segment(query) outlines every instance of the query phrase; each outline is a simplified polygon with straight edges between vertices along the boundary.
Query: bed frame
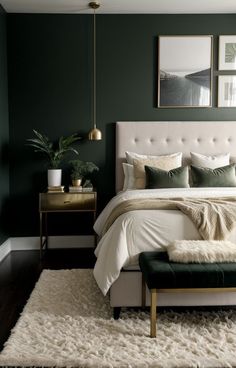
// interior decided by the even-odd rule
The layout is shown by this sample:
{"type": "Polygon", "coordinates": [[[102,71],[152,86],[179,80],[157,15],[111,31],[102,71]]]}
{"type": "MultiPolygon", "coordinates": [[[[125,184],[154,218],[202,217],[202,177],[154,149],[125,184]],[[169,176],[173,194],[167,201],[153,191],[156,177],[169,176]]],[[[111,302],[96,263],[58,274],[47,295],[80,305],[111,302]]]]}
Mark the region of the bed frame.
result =
{"type": "MultiPolygon", "coordinates": [[[[116,192],[122,190],[124,176],[121,162],[125,162],[125,151],[130,151],[145,154],[157,155],[178,152],[183,152],[183,164],[189,163],[190,159],[189,155],[190,151],[196,152],[209,155],[230,152],[232,162],[236,162],[236,121],[178,121],[172,122],[168,121],[156,122],[116,122],[116,192]]],[[[141,273],[137,270],[123,270],[118,279],[112,286],[110,290],[110,305],[116,308],[113,310],[119,314],[119,308],[123,306],[141,306],[142,301],[141,288],[141,273]]],[[[193,293],[189,293],[181,295],[177,295],[165,293],[160,296],[158,304],[162,306],[179,306],[202,305],[236,305],[236,292],[230,293],[223,293],[208,295],[204,294],[200,296],[193,293]]],[[[147,293],[147,305],[150,305],[149,293],[147,293]]]]}

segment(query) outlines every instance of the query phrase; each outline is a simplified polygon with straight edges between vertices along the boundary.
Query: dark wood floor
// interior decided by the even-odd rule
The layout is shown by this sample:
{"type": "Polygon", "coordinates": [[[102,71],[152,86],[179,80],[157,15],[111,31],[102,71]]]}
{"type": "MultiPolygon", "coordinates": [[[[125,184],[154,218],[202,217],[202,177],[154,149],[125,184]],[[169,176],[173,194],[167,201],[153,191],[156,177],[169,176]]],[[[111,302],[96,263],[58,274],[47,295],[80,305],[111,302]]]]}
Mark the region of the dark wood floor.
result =
{"type": "Polygon", "coordinates": [[[92,248],[82,248],[78,249],[58,250],[49,250],[40,262],[38,251],[15,251],[10,253],[0,264],[0,351],[2,350],[4,342],[8,339],[11,330],[14,326],[27,301],[42,270],[43,269],[59,269],[82,268],[93,268],[95,262],[94,249],[92,248]]]}

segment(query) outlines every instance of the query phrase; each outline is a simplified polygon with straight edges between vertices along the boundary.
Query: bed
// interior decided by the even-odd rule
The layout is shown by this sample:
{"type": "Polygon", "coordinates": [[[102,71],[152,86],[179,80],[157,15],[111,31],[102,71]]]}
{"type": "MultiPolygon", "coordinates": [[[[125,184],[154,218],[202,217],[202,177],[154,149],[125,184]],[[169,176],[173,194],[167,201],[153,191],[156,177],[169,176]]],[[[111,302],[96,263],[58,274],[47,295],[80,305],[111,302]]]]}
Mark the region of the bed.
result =
{"type": "MultiPolygon", "coordinates": [[[[111,306],[116,309],[125,306],[141,306],[141,274],[137,264],[138,252],[156,249],[156,243],[160,251],[164,251],[167,243],[175,239],[189,239],[196,240],[202,239],[196,227],[184,213],[175,209],[161,209],[151,210],[155,218],[151,226],[155,227],[155,236],[148,229],[146,233],[145,223],[150,223],[150,210],[134,211],[122,214],[114,221],[108,231],[103,234],[103,225],[117,204],[125,200],[157,196],[155,189],[144,189],[123,191],[124,176],[122,163],[126,162],[125,152],[129,151],[149,155],[165,155],[176,152],[183,152],[182,165],[190,165],[190,152],[194,152],[209,155],[216,155],[222,153],[230,153],[230,162],[236,162],[236,121],[200,121],[166,122],[116,122],[116,190],[117,194],[108,204],[99,216],[95,224],[94,229],[101,238],[96,249],[97,260],[94,270],[94,276],[103,294],[109,293],[111,306]],[[138,246],[133,253],[128,248],[127,237],[129,240],[132,232],[132,241],[138,246]],[[129,215],[133,216],[131,221],[135,222],[135,227],[130,227],[130,219],[129,215]]],[[[215,293],[211,295],[204,293],[200,296],[193,293],[175,295],[167,293],[160,295],[158,303],[163,306],[236,305],[236,292],[230,293],[215,293]]],[[[163,189],[159,190],[163,198],[190,196],[194,198],[223,197],[236,198],[236,187],[219,188],[191,188],[163,189]]],[[[236,229],[231,232],[229,239],[236,243],[236,229]]],[[[150,302],[148,294],[147,296],[147,306],[150,302]]]]}

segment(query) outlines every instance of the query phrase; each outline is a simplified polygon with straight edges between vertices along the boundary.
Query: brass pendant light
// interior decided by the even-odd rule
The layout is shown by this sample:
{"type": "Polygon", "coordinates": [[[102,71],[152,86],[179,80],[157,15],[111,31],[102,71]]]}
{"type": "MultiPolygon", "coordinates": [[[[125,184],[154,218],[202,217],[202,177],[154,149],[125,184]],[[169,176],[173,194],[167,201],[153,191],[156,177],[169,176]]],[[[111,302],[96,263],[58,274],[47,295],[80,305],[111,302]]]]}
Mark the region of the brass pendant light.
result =
{"type": "Polygon", "coordinates": [[[100,3],[96,2],[90,2],[88,6],[94,10],[93,21],[93,127],[90,131],[88,137],[89,140],[100,140],[102,139],[102,135],[101,131],[97,128],[96,123],[96,16],[95,11],[100,7],[100,3]]]}

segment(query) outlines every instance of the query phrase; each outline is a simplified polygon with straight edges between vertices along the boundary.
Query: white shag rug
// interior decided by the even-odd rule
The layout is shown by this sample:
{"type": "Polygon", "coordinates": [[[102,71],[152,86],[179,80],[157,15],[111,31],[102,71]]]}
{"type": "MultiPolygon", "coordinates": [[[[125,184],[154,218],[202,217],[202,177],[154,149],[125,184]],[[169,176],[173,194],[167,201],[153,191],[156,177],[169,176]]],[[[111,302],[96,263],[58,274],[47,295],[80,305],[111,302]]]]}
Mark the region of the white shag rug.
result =
{"type": "Polygon", "coordinates": [[[236,367],[236,312],[231,311],[181,313],[169,312],[158,313],[157,338],[151,339],[149,335],[149,312],[131,310],[122,312],[120,320],[115,321],[112,317],[112,310],[109,305],[108,298],[103,296],[96,284],[92,274],[92,270],[76,270],[44,270],[5,346],[0,355],[0,366],[37,367],[83,367],[92,368],[111,367],[128,368],[163,367],[167,368],[178,367],[236,367]]]}

